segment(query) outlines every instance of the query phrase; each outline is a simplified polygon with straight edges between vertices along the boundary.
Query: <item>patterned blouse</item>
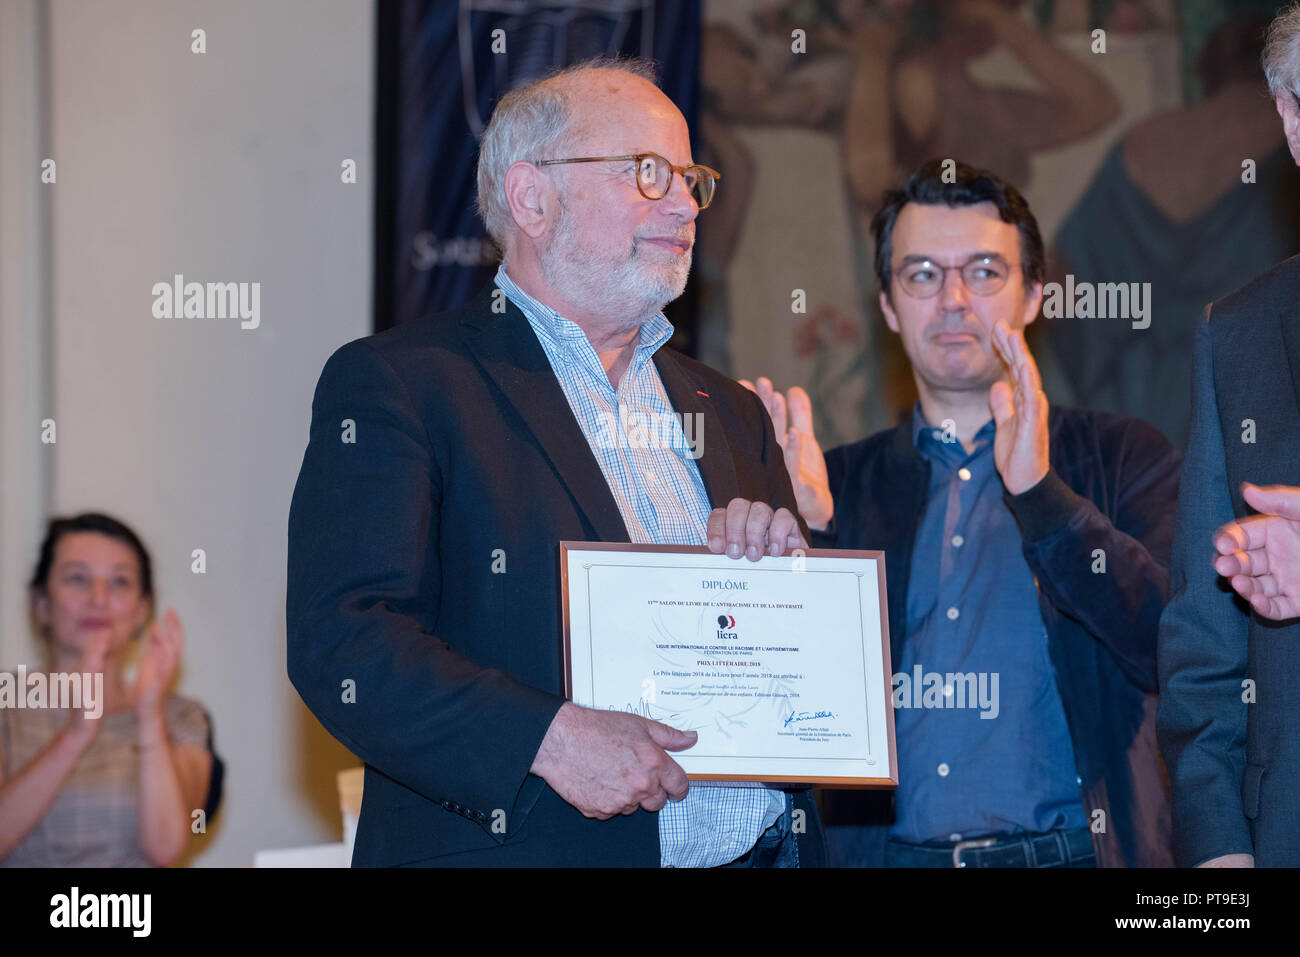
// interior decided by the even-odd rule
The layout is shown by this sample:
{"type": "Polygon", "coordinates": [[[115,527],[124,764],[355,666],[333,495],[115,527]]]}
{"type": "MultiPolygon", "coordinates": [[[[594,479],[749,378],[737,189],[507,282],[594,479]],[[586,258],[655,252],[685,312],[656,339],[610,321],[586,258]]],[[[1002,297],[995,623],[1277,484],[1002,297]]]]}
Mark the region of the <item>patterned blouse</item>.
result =
{"type": "MultiPolygon", "coordinates": [[[[0,867],[151,867],[138,846],[139,755],[136,749],[140,724],[134,710],[100,716],[103,727],[66,779],[47,813],[8,856],[0,859],[0,867]]],[[[62,709],[21,709],[0,707],[0,766],[7,781],[17,774],[68,724],[69,712],[62,709]]],[[[164,700],[164,719],[173,745],[186,743],[208,748],[210,721],[201,703],[173,695],[164,700]]]]}

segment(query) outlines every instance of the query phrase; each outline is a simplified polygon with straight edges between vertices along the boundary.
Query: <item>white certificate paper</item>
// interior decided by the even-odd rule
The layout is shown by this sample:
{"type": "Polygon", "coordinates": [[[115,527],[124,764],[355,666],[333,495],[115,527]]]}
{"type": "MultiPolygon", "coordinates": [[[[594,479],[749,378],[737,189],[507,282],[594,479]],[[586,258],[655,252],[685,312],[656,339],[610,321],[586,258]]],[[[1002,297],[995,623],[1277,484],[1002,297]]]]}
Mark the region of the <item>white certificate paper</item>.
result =
{"type": "Polygon", "coordinates": [[[864,788],[897,786],[883,552],[808,549],[803,555],[735,560],[700,547],[561,542],[561,568],[567,695],[578,705],[632,712],[699,735],[695,747],[672,755],[693,781],[795,783],[864,788]]]}

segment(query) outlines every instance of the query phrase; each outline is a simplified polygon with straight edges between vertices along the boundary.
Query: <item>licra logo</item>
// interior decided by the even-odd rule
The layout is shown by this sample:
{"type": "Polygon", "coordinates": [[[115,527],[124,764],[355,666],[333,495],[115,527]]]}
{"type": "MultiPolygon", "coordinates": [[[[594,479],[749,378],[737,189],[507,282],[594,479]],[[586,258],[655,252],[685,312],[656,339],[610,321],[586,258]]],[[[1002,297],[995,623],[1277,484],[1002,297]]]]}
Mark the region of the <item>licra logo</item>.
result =
{"type": "Polygon", "coordinates": [[[185,282],[183,274],[175,274],[171,283],[157,281],[150,290],[154,298],[152,313],[156,319],[216,319],[239,318],[241,330],[256,329],[260,324],[260,282],[185,282]]]}
{"type": "Polygon", "coordinates": [[[50,926],[56,928],[130,928],[134,937],[148,937],[151,931],[151,894],[80,894],[78,886],[73,886],[68,894],[57,894],[51,897],[50,926]]]}
{"type": "Polygon", "coordinates": [[[1151,283],[1108,283],[1076,282],[1073,274],[1065,276],[1065,283],[1047,283],[1043,288],[1043,316],[1048,319],[1067,318],[1128,319],[1133,329],[1147,329],[1151,321],[1151,283]]]}
{"type": "Polygon", "coordinates": [[[718,615],[717,621],[718,625],[717,637],[720,639],[733,639],[738,637],[738,634],[733,630],[736,625],[736,621],[734,617],[729,615],[718,615]]]}

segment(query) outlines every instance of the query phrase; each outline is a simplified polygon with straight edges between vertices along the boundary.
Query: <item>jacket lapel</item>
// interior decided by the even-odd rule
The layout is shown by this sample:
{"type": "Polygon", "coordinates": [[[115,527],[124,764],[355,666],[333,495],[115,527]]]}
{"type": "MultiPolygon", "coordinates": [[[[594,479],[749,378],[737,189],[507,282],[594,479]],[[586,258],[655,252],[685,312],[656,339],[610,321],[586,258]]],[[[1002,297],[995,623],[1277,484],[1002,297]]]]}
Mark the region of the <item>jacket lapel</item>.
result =
{"type": "MultiPolygon", "coordinates": [[[[1290,416],[1282,416],[1282,420],[1292,423],[1300,422],[1300,313],[1293,309],[1289,309],[1280,316],[1281,331],[1290,377],[1290,416]]],[[[1289,467],[1292,461],[1292,451],[1295,446],[1288,444],[1285,458],[1289,467]]],[[[1290,477],[1280,480],[1294,482],[1293,466],[1284,470],[1284,474],[1290,473],[1290,477]]],[[[1291,434],[1287,439],[1295,439],[1297,435],[1291,434]]],[[[1239,488],[1234,495],[1240,496],[1239,488]]]]}
{"type": "Polygon", "coordinates": [[[528,427],[600,541],[626,542],[631,539],[598,463],[541,346],[522,311],[502,295],[505,313],[492,313],[491,305],[496,285],[491,283],[463,309],[460,323],[465,344],[528,427]]]}
{"type": "Polygon", "coordinates": [[[729,445],[711,397],[704,394],[703,386],[685,367],[677,353],[665,346],[655,351],[654,360],[672,407],[682,416],[693,416],[694,429],[686,428],[688,437],[693,436],[697,443],[696,451],[702,453],[696,461],[712,507],[725,508],[728,502],[739,495],[740,489],[729,445]]]}

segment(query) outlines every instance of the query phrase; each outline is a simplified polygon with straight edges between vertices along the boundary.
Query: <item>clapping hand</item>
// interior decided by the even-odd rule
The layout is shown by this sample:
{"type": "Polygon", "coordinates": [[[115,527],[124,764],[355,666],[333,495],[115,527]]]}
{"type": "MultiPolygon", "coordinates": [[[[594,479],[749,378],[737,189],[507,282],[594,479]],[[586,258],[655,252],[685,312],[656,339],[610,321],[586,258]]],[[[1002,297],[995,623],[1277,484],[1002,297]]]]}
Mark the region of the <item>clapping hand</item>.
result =
{"type": "Polygon", "coordinates": [[[1048,419],[1049,407],[1037,368],[1021,331],[1013,331],[1003,320],[993,327],[992,343],[1000,358],[1010,371],[1012,384],[1000,380],[990,387],[989,404],[996,423],[994,446],[995,465],[1008,492],[1017,495],[1029,490],[1045,477],[1050,468],[1048,419]]]}
{"type": "Polygon", "coordinates": [[[184,634],[177,613],[170,607],[161,621],[156,621],[151,625],[146,639],[147,644],[138,667],[133,693],[133,700],[137,711],[142,717],[159,708],[164,694],[177,673],[183,652],[184,634]]]}
{"type": "Polygon", "coordinates": [[[824,530],[829,523],[833,513],[833,504],[824,456],[815,436],[811,401],[806,390],[793,386],[785,396],[775,390],[769,378],[759,377],[756,384],[744,379],[739,380],[741,385],[758,395],[770,415],[792,484],[798,510],[812,530],[824,530]]]}

